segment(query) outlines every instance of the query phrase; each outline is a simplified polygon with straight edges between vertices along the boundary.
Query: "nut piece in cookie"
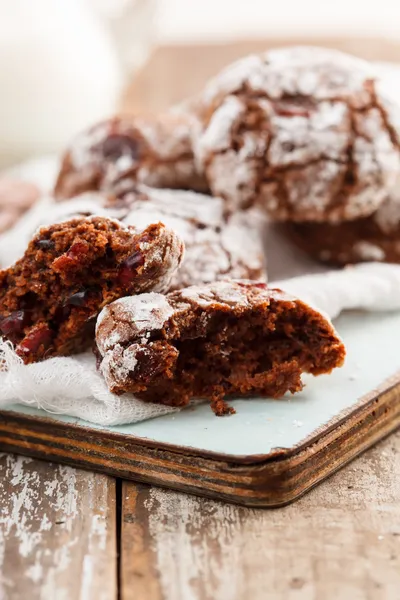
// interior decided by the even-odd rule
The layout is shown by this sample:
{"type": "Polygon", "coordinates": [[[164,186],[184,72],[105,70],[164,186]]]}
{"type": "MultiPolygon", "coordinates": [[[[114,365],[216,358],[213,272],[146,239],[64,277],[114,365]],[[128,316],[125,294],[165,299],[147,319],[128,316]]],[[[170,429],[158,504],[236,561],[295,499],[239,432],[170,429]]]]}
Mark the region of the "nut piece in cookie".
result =
{"type": "Polygon", "coordinates": [[[64,156],[55,188],[55,197],[59,200],[70,198],[80,193],[87,191],[112,189],[128,177],[134,183],[144,183],[156,187],[191,189],[203,191],[207,188],[204,178],[197,171],[191,146],[190,119],[184,113],[155,116],[118,117],[99,123],[77,136],[64,156]]]}
{"type": "Polygon", "coordinates": [[[260,55],[250,56],[230,66],[208,84],[198,102],[198,127],[194,129],[194,149],[200,168],[204,171],[213,194],[224,197],[230,207],[245,207],[258,204],[275,220],[336,222],[367,216],[378,208],[394,184],[400,168],[400,106],[391,99],[392,94],[384,86],[372,65],[337,51],[311,47],[293,47],[270,51],[260,55]]]}
{"type": "Polygon", "coordinates": [[[125,192],[117,199],[110,198],[110,210],[115,212],[124,223],[131,224],[140,228],[159,219],[167,226],[176,231],[185,243],[185,255],[181,267],[175,274],[171,284],[171,289],[178,289],[192,285],[208,283],[225,278],[259,280],[267,280],[263,240],[266,229],[266,222],[263,215],[254,210],[242,211],[229,215],[224,214],[224,203],[221,199],[193,192],[180,190],[163,190],[141,186],[135,190],[130,186],[125,186],[125,192]]]}
{"type": "Polygon", "coordinates": [[[115,220],[99,217],[74,219],[41,229],[30,243],[23,257],[13,266],[0,272],[0,334],[15,344],[16,351],[26,363],[35,362],[51,356],[66,355],[85,349],[93,340],[95,319],[104,306],[120,297],[152,290],[162,292],[168,288],[171,278],[181,261],[183,250],[183,244],[176,234],[160,223],[154,224],[140,232],[115,220]]]}
{"type": "Polygon", "coordinates": [[[130,392],[146,401],[178,406],[186,406],[191,398],[202,397],[210,400],[212,408],[217,415],[234,412],[224,401],[227,396],[245,397],[253,394],[280,398],[288,391],[293,393],[302,389],[301,373],[323,374],[343,364],[345,348],[329,321],[305,303],[278,290],[270,289],[263,283],[227,280],[208,285],[191,287],[164,295],[152,293],[118,300],[105,308],[99,316],[96,328],[96,341],[100,362],[100,369],[110,390],[118,394],[130,392]]]}

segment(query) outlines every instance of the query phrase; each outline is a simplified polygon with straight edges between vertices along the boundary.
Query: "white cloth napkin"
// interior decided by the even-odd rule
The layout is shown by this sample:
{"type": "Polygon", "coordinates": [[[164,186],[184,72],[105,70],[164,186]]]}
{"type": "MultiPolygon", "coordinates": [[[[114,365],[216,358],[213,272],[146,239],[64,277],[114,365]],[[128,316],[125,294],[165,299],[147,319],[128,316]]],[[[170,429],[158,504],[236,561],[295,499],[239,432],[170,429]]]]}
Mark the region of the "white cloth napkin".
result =
{"type": "MultiPolygon", "coordinates": [[[[9,343],[0,339],[0,409],[18,403],[55,413],[73,416],[104,426],[137,422],[179,410],[164,406],[146,403],[129,394],[117,396],[109,392],[103,379],[96,369],[94,356],[89,352],[72,357],[52,358],[36,364],[24,365],[9,343]]],[[[387,310],[400,310],[400,266],[375,263],[368,263],[349,268],[321,273],[321,268],[297,252],[292,252],[287,241],[279,238],[279,234],[272,227],[270,237],[279,257],[279,264],[274,258],[274,252],[268,253],[272,272],[291,277],[272,284],[301,298],[323,311],[332,319],[346,309],[387,310]],[[305,272],[316,271],[312,274],[293,276],[305,272]]],[[[0,236],[0,264],[4,266],[18,257],[41,220],[49,222],[49,201],[44,199],[42,204],[25,217],[12,231],[0,236]]],[[[43,164],[41,174],[43,183],[43,164]]]]}

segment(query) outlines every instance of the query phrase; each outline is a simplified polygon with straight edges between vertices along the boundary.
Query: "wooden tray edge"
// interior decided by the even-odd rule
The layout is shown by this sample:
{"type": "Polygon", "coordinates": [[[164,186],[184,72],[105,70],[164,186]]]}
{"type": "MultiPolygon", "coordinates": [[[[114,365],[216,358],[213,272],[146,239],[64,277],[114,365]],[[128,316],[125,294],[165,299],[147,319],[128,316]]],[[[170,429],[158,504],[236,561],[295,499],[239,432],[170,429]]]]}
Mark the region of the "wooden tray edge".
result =
{"type": "Polygon", "coordinates": [[[193,453],[187,454],[188,449],[176,448],[172,450],[168,444],[138,443],[138,439],[126,441],[123,435],[77,427],[71,430],[71,424],[51,422],[53,427],[39,419],[7,411],[0,413],[3,418],[0,423],[0,450],[20,453],[97,471],[120,477],[254,507],[276,507],[291,503],[317,484],[335,472],[365,450],[400,426],[400,383],[374,394],[367,403],[358,404],[355,410],[327,429],[316,438],[292,452],[265,456],[266,461],[250,463],[228,460],[228,456],[193,453]],[[65,435],[59,435],[61,429],[65,435]]]}
{"type": "Polygon", "coordinates": [[[400,385],[400,371],[398,371],[375,389],[365,395],[354,404],[338,413],[332,418],[298,443],[289,448],[275,447],[267,454],[233,455],[226,453],[173,444],[166,442],[158,442],[148,438],[130,435],[128,440],[127,436],[123,433],[106,429],[55,420],[51,416],[50,412],[48,417],[28,415],[14,411],[0,410],[0,429],[2,417],[15,423],[15,427],[31,429],[45,437],[52,431],[58,432],[61,437],[64,433],[75,439],[85,439],[94,435],[100,439],[120,443],[129,444],[168,451],[172,453],[187,456],[206,458],[216,461],[221,461],[235,465],[254,465],[271,461],[287,459],[313,444],[332,430],[337,428],[351,416],[356,417],[357,413],[362,413],[367,405],[375,402],[378,396],[400,385]]]}

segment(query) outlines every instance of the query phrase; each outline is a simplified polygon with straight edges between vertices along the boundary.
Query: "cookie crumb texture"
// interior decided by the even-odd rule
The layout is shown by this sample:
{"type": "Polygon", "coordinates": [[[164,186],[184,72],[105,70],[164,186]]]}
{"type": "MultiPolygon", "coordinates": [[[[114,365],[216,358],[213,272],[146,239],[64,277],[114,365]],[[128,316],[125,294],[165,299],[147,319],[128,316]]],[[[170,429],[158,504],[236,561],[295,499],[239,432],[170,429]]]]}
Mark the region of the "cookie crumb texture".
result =
{"type": "Polygon", "coordinates": [[[324,223],[299,223],[287,224],[283,225],[283,231],[295,244],[314,258],[324,263],[337,266],[375,261],[379,262],[400,263],[400,181],[396,190],[390,195],[372,216],[336,224],[324,223]]]}
{"type": "Polygon", "coordinates": [[[344,346],[328,320],[304,303],[278,290],[268,289],[266,284],[241,281],[223,281],[209,285],[189,287],[166,295],[151,293],[119,300],[106,307],[98,317],[96,338],[99,367],[111,391],[118,394],[129,392],[146,401],[185,407],[194,396],[209,399],[213,410],[218,415],[234,412],[224,399],[229,396],[244,397],[254,394],[279,398],[289,391],[293,393],[302,390],[301,376],[303,372],[319,375],[342,365],[345,354],[344,346]]]}
{"type": "Polygon", "coordinates": [[[87,191],[106,191],[112,189],[127,178],[136,183],[143,183],[155,187],[178,188],[205,191],[207,187],[205,180],[199,173],[195,164],[191,143],[190,124],[189,117],[182,113],[176,114],[168,114],[152,117],[118,117],[99,123],[77,136],[64,156],[54,191],[56,199],[61,200],[67,199],[87,191]]]}
{"type": "Polygon", "coordinates": [[[162,224],[153,224],[140,233],[132,227],[127,227],[115,220],[97,217],[75,219],[41,229],[30,243],[22,259],[13,266],[0,272],[0,333],[14,344],[18,355],[27,363],[35,362],[55,355],[67,355],[83,350],[93,342],[95,319],[104,306],[122,296],[152,290],[163,291],[168,288],[172,275],[179,265],[183,251],[181,240],[162,224]]]}
{"type": "Polygon", "coordinates": [[[230,66],[208,84],[199,101],[197,130],[194,134],[195,154],[214,194],[225,198],[230,207],[245,207],[259,203],[275,220],[336,222],[367,216],[379,207],[393,185],[400,168],[400,108],[391,98],[368,63],[334,50],[308,47],[292,47],[247,57],[230,66]]]}

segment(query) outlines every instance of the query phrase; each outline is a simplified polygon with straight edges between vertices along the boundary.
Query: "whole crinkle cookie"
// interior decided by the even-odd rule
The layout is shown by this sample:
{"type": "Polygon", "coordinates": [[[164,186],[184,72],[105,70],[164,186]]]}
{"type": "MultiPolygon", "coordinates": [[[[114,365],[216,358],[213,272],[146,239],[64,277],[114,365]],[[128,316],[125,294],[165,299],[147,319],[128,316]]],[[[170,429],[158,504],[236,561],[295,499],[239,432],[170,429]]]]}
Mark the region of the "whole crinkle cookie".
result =
{"type": "Polygon", "coordinates": [[[207,85],[197,104],[198,123],[194,131],[194,150],[200,167],[205,173],[212,192],[225,198],[229,206],[244,207],[259,203],[274,219],[296,221],[323,221],[336,222],[366,216],[375,211],[387,196],[399,173],[400,139],[400,109],[389,88],[384,87],[371,64],[337,51],[313,47],[294,47],[275,50],[245,58],[227,68],[207,85]]]}
{"type": "Polygon", "coordinates": [[[176,406],[186,406],[193,397],[201,397],[209,400],[216,415],[234,412],[224,401],[227,396],[243,397],[254,394],[264,396],[281,397],[288,391],[293,393],[302,389],[301,373],[324,374],[342,365],[345,354],[344,346],[331,324],[325,317],[302,301],[279,290],[269,289],[265,283],[229,280],[200,286],[193,286],[164,295],[151,293],[121,299],[107,306],[99,316],[96,328],[96,338],[99,367],[110,390],[116,393],[131,392],[146,401],[176,406]]]}
{"type": "Polygon", "coordinates": [[[191,119],[183,112],[153,116],[120,116],[98,123],[78,135],[64,154],[54,193],[57,200],[64,200],[86,191],[109,190],[128,177],[134,181],[157,187],[164,187],[204,191],[207,185],[203,177],[197,170],[191,145],[191,119]]]}

